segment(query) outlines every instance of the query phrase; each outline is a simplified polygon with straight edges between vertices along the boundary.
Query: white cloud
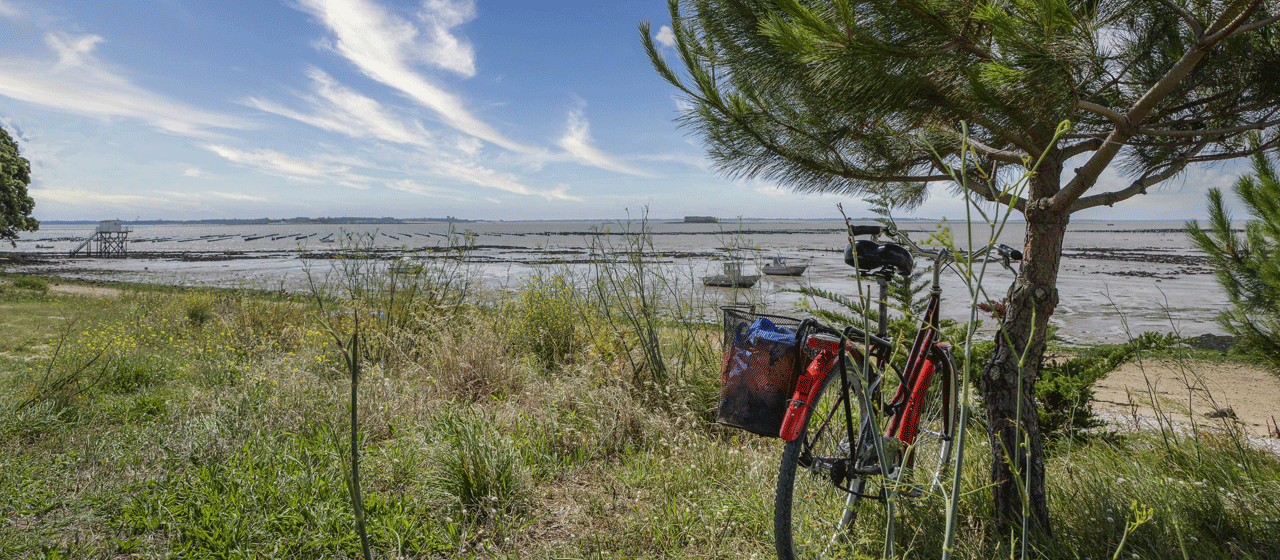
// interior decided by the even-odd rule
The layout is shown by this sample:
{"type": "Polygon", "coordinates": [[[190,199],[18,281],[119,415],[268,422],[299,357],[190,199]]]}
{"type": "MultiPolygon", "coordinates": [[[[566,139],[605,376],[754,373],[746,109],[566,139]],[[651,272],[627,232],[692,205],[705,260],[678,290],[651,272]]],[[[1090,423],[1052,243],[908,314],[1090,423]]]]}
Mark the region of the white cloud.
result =
{"type": "Polygon", "coordinates": [[[456,71],[470,67],[469,47],[450,46],[444,38],[453,36],[440,30],[447,30],[472,8],[442,0],[428,2],[419,18],[427,22],[428,41],[419,41],[419,29],[410,22],[389,13],[380,6],[366,0],[299,0],[301,7],[317,18],[335,36],[327,47],[352,63],[368,77],[403,93],[415,101],[437,113],[445,124],[457,130],[512,151],[530,153],[537,151],[509,139],[487,124],[473,116],[458,97],[437,86],[414,68],[414,63],[425,62],[456,71]]]}
{"type": "Polygon", "coordinates": [[[0,58],[0,95],[67,112],[96,117],[119,117],[140,119],[169,132],[187,136],[208,137],[217,136],[208,129],[215,128],[246,129],[254,126],[251,122],[195,108],[139,87],[126,78],[114,72],[94,56],[94,49],[104,39],[96,35],[77,36],[50,32],[46,37],[46,45],[58,56],[54,63],[18,58],[0,58]]]}
{"type": "Polygon", "coordinates": [[[22,15],[22,11],[16,6],[10,3],[6,0],[0,0],[0,16],[1,16],[13,19],[19,19],[22,15]]]}
{"type": "Polygon", "coordinates": [[[411,179],[401,179],[387,185],[390,189],[422,196],[445,198],[460,201],[467,201],[471,199],[465,195],[468,193],[451,189],[421,184],[411,179]]]}
{"type": "Polygon", "coordinates": [[[655,34],[654,39],[660,44],[673,49],[676,43],[673,31],[669,26],[662,25],[657,33],[655,34]]]}
{"type": "Polygon", "coordinates": [[[255,169],[261,172],[299,182],[310,183],[321,183],[332,182],[345,186],[358,189],[367,189],[375,179],[351,172],[351,167],[344,165],[334,165],[314,160],[306,160],[286,155],[272,150],[264,149],[249,151],[240,150],[223,145],[204,145],[206,149],[234,163],[255,169]]]}
{"type": "Polygon", "coordinates": [[[653,176],[645,172],[626,165],[597,149],[590,144],[589,124],[584,116],[582,110],[569,111],[565,134],[556,143],[575,159],[585,164],[604,169],[639,176],[653,176]]]}
{"type": "Polygon", "coordinates": [[[225,201],[263,203],[275,202],[265,197],[244,194],[213,191],[196,192],[188,191],[154,191],[130,194],[115,192],[101,192],[80,188],[58,188],[31,188],[28,193],[42,206],[52,204],[99,209],[135,211],[141,209],[158,209],[174,211],[185,211],[208,209],[210,201],[225,201]]]}
{"type": "Polygon", "coordinates": [[[198,167],[192,167],[184,170],[183,174],[185,177],[200,178],[209,178],[210,175],[198,167]]]}
{"type": "Polygon", "coordinates": [[[158,202],[162,206],[174,207],[172,203],[166,203],[151,196],[138,194],[125,194],[117,192],[104,193],[80,189],[50,188],[32,188],[27,192],[39,203],[53,202],[76,206],[102,206],[115,205],[138,206],[155,206],[158,202]]]}
{"type": "Polygon", "coordinates": [[[472,20],[476,15],[474,2],[468,0],[455,3],[444,0],[426,0],[418,17],[427,27],[428,42],[422,45],[422,60],[426,62],[468,77],[475,76],[474,54],[470,45],[451,34],[452,28],[472,20]]]}
{"type": "Polygon", "coordinates": [[[249,106],[292,119],[326,130],[343,134],[356,138],[366,138],[371,137],[387,141],[426,147],[431,145],[430,135],[419,123],[405,124],[405,120],[389,113],[377,101],[343,86],[319,68],[310,68],[307,73],[313,82],[316,94],[302,97],[310,107],[310,113],[298,112],[267,100],[251,97],[244,102],[249,106]]]}
{"type": "Polygon", "coordinates": [[[775,185],[760,185],[753,189],[756,193],[771,197],[788,197],[795,196],[795,193],[775,185]]]}
{"type": "Polygon", "coordinates": [[[240,193],[213,191],[194,192],[186,191],[177,192],[173,191],[157,191],[156,194],[166,198],[174,197],[178,198],[185,197],[206,200],[225,200],[241,202],[269,203],[274,202],[272,199],[265,197],[240,193]]]}
{"type": "Polygon", "coordinates": [[[711,170],[711,165],[709,161],[705,156],[692,154],[670,153],[664,154],[648,154],[629,156],[633,159],[642,161],[679,163],[691,167],[704,170],[711,170]]]}
{"type": "Polygon", "coordinates": [[[432,170],[440,175],[479,186],[497,189],[516,194],[541,196],[549,200],[557,199],[561,200],[582,201],[580,197],[569,195],[563,187],[548,191],[543,191],[531,188],[520,183],[516,177],[510,174],[498,172],[470,161],[454,160],[442,160],[433,163],[432,170]]]}

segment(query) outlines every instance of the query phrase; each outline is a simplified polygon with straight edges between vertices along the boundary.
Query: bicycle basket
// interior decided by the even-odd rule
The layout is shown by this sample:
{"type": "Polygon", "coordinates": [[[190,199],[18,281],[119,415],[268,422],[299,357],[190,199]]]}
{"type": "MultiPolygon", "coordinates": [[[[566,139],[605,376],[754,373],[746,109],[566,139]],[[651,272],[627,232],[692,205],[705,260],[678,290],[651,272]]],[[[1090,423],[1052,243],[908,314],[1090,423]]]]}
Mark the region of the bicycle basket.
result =
{"type": "Polygon", "coordinates": [[[778,437],[788,401],[792,396],[800,369],[806,362],[798,359],[801,339],[796,335],[802,321],[788,317],[752,313],[740,308],[724,307],[724,348],[720,378],[721,390],[716,422],[764,436],[778,437]]]}

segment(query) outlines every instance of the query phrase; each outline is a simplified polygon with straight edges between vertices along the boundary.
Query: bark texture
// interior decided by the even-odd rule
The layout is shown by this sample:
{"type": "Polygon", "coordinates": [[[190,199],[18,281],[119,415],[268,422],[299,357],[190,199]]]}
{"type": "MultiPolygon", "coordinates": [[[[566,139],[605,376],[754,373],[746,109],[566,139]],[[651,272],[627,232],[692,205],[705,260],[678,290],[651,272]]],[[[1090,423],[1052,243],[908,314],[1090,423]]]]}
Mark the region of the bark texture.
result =
{"type": "Polygon", "coordinates": [[[1029,209],[1024,258],[1020,274],[1010,289],[1002,331],[998,336],[993,357],[985,368],[979,383],[986,407],[990,442],[993,453],[991,476],[994,503],[1002,532],[1021,525],[1024,513],[1023,492],[1027,499],[1025,514],[1035,530],[1048,534],[1051,528],[1045,494],[1043,441],[1039,427],[1034,392],[1039,367],[1046,347],[1045,334],[1049,319],[1058,303],[1057,280],[1061,250],[1068,219],[1065,213],[1029,209]]]}

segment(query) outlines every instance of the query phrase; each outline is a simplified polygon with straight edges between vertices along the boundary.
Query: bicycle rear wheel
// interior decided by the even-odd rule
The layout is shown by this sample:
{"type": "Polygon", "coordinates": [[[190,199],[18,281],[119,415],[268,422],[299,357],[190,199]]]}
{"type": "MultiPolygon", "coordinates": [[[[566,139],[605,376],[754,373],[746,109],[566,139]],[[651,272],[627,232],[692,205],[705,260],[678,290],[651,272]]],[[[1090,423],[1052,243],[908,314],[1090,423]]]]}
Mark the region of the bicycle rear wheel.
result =
{"type": "MultiPolygon", "coordinates": [[[[866,484],[865,476],[848,476],[852,463],[850,450],[858,448],[857,442],[848,441],[849,424],[857,430],[861,407],[857,397],[851,394],[850,417],[846,412],[838,369],[833,368],[814,400],[813,410],[800,437],[786,444],[781,461],[775,500],[775,538],[778,557],[782,560],[851,557],[849,532],[856,517],[858,503],[866,484]]],[[[860,375],[857,367],[849,366],[849,377],[860,375]]]]}

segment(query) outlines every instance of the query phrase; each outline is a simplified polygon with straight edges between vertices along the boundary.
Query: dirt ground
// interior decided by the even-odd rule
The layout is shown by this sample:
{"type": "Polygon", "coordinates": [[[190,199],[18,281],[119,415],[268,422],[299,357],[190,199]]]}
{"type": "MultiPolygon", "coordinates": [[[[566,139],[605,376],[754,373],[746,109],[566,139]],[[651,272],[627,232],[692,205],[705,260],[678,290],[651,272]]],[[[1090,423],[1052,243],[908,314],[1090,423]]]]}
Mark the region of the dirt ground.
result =
{"type": "Polygon", "coordinates": [[[79,285],[57,284],[50,283],[49,288],[50,292],[101,298],[113,298],[118,297],[120,293],[120,289],[106,287],[79,285]]]}
{"type": "Polygon", "coordinates": [[[1241,428],[1256,443],[1280,452],[1280,429],[1276,424],[1280,419],[1280,377],[1260,367],[1248,364],[1202,360],[1146,359],[1125,364],[1095,385],[1095,411],[1115,429],[1128,429],[1157,426],[1155,419],[1163,416],[1181,429],[1187,429],[1194,425],[1208,429],[1222,429],[1229,426],[1241,428]]]}

